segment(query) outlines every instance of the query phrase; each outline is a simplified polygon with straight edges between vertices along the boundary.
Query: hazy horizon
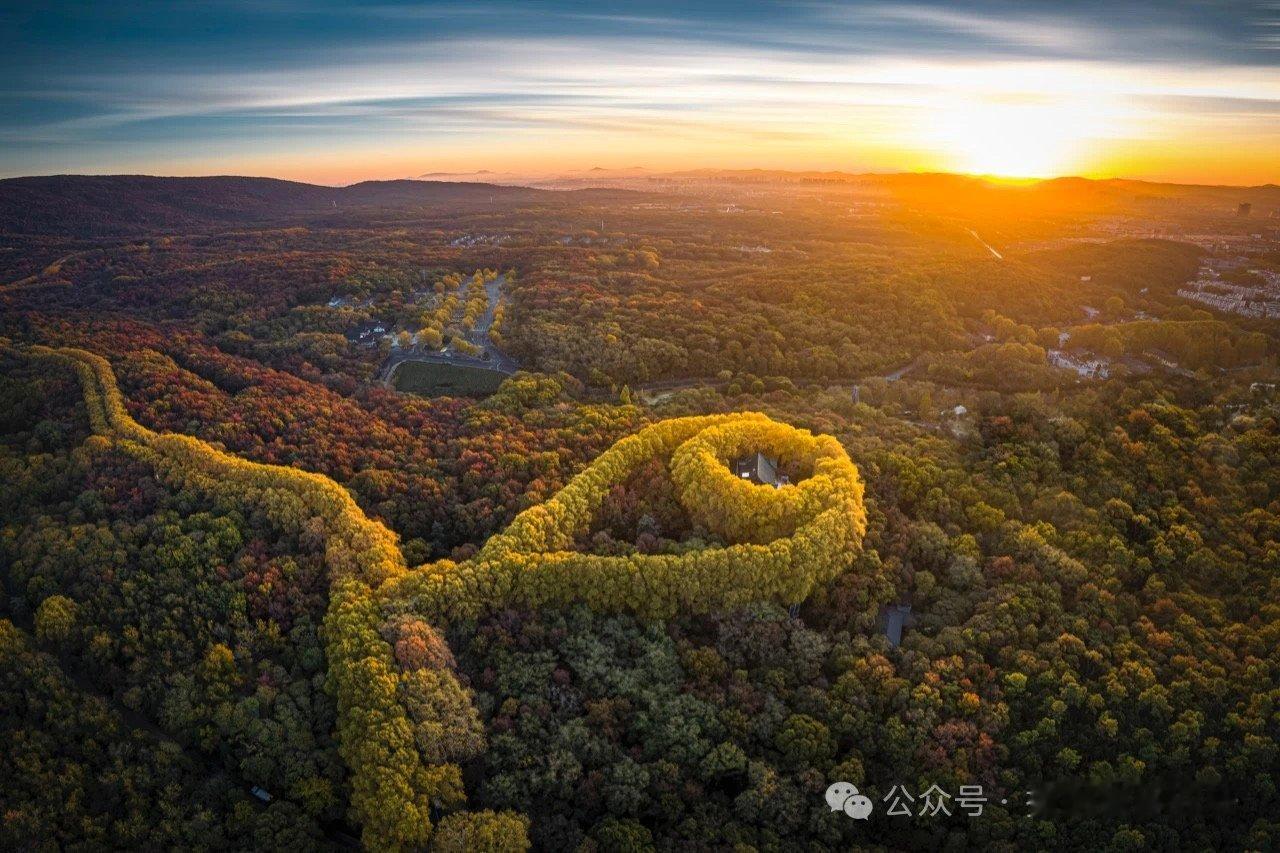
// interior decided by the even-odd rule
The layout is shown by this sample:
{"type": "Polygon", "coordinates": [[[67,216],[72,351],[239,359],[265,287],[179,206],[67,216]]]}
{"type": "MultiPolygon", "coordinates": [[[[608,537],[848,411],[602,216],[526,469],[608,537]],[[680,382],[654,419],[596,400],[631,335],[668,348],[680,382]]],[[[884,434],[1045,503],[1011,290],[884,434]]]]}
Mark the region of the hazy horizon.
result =
{"type": "Polygon", "coordinates": [[[2,176],[0,180],[67,177],[142,177],[164,179],[236,178],[286,181],[323,187],[342,188],[369,182],[413,181],[455,183],[496,183],[501,185],[524,186],[520,181],[533,183],[560,180],[585,180],[597,171],[616,178],[618,173],[639,172],[657,176],[703,173],[731,174],[756,172],[797,175],[810,174],[837,175],[851,178],[866,177],[923,176],[961,177],[1008,185],[1033,185],[1039,183],[1068,180],[1099,181],[1119,181],[1193,187],[1218,187],[1242,189],[1254,189],[1280,186],[1276,180],[1253,183],[1217,183],[1136,178],[1123,175],[1097,177],[1075,174],[1048,175],[1041,177],[1009,177],[993,174],[932,170],[899,170],[859,171],[831,169],[738,167],[734,168],[702,167],[655,169],[643,166],[621,167],[590,167],[538,171],[514,171],[480,168],[462,171],[433,171],[420,174],[361,178],[340,183],[268,174],[241,174],[222,172],[191,174],[173,174],[138,172],[57,172],[2,176]]]}

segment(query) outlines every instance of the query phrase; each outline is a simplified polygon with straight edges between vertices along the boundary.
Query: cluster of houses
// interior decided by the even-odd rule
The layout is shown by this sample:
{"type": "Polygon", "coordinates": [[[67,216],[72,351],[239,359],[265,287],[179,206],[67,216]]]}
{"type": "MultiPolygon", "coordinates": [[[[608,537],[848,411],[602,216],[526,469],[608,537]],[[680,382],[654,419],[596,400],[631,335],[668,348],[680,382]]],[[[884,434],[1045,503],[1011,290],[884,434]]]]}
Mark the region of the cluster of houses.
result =
{"type": "MultiPolygon", "coordinates": [[[[386,322],[377,320],[359,323],[347,329],[344,334],[350,344],[371,349],[376,348],[383,339],[390,340],[393,347],[398,346],[398,340],[386,322]]],[[[343,296],[336,295],[327,300],[326,307],[333,309],[348,308],[361,309],[373,306],[375,298],[360,299],[349,295],[343,296]]],[[[416,303],[426,303],[436,296],[433,288],[412,291],[411,298],[416,303]]],[[[413,343],[418,344],[416,332],[413,337],[413,343]]]]}
{"type": "Polygon", "coordinates": [[[329,308],[355,308],[366,307],[372,303],[372,300],[359,300],[352,296],[341,296],[335,295],[329,299],[326,305],[329,308]]]}
{"type": "Polygon", "coordinates": [[[1181,288],[1177,292],[1180,297],[1207,305],[1218,310],[1249,317],[1264,318],[1280,317],[1280,300],[1259,300],[1250,297],[1257,292],[1256,289],[1246,288],[1229,285],[1218,285],[1215,290],[1203,289],[1202,283],[1196,282],[1196,287],[1181,288]]]}
{"type": "Polygon", "coordinates": [[[511,235],[505,234],[498,235],[466,234],[453,239],[448,243],[452,247],[472,247],[480,245],[500,245],[509,241],[512,239],[511,235]]]}
{"type": "Polygon", "coordinates": [[[1207,305],[1220,311],[1258,318],[1271,318],[1280,317],[1280,273],[1269,270],[1253,269],[1247,270],[1263,280],[1263,286],[1251,286],[1235,284],[1222,279],[1221,272],[1244,268],[1248,261],[1244,256],[1207,258],[1203,263],[1196,278],[1176,292],[1180,297],[1207,305]]]}
{"type": "Polygon", "coordinates": [[[1073,371],[1083,378],[1108,379],[1111,373],[1111,366],[1109,361],[1103,358],[1080,356],[1075,355],[1064,350],[1050,349],[1047,353],[1048,361],[1052,366],[1073,371]]]}
{"type": "Polygon", "coordinates": [[[1258,318],[1280,318],[1280,275],[1270,272],[1268,280],[1269,287],[1261,288],[1236,285],[1213,279],[1199,279],[1176,291],[1180,297],[1207,305],[1220,311],[1258,318]]]}
{"type": "MultiPolygon", "coordinates": [[[[584,235],[567,235],[557,238],[557,242],[563,245],[611,245],[616,246],[625,244],[626,240],[621,237],[611,237],[584,235]]],[[[603,230],[604,223],[602,221],[601,225],[603,230]]]]}
{"type": "Polygon", "coordinates": [[[375,348],[381,339],[392,337],[384,324],[376,321],[358,325],[348,330],[345,334],[346,339],[354,345],[370,348],[375,348]]]}

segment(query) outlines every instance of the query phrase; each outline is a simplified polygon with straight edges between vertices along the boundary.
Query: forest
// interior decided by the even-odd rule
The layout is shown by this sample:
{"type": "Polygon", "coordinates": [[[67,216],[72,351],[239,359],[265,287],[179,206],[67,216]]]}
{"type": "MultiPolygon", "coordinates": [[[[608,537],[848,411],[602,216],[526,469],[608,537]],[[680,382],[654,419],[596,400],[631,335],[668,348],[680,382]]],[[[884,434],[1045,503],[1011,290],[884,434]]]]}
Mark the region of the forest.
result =
{"type": "Polygon", "coordinates": [[[226,184],[200,210],[132,185],[115,213],[94,202],[88,216],[57,183],[5,197],[15,211],[33,191],[66,215],[5,226],[0,285],[0,704],[0,848],[400,849],[404,850],[1269,849],[1280,841],[1280,423],[1274,322],[1208,310],[1176,296],[1204,260],[1202,248],[1174,237],[1074,240],[1092,221],[1075,209],[1024,227],[837,185],[764,194],[496,193],[369,186],[333,215],[319,189],[226,184]],[[492,343],[521,368],[487,395],[407,394],[378,378],[388,355],[417,333],[414,355],[438,359],[446,337],[473,332],[499,270],[503,281],[492,343]],[[866,822],[827,807],[823,793],[837,781],[857,786],[876,806],[866,822]],[[790,480],[776,489],[742,480],[729,466],[760,451],[790,480]],[[1106,361],[1107,378],[1061,367],[1062,359],[1106,361]],[[949,795],[946,811],[923,807],[930,788],[949,795]],[[898,790],[914,798],[904,814],[889,809],[898,790]],[[368,346],[355,333],[377,325],[387,331],[368,346]],[[909,606],[899,639],[885,620],[909,606]],[[969,234],[1000,242],[998,260],[969,234]]]}

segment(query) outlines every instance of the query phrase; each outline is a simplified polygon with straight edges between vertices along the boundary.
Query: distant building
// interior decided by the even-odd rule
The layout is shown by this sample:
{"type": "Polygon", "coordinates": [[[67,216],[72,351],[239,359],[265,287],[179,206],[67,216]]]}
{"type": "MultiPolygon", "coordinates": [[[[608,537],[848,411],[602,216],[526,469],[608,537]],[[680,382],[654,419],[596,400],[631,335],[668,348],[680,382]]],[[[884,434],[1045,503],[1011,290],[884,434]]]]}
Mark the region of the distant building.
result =
{"type": "Polygon", "coordinates": [[[386,332],[385,326],[375,322],[368,322],[351,328],[346,331],[345,336],[350,343],[371,348],[376,346],[380,336],[386,332]]]}
{"type": "Polygon", "coordinates": [[[1237,212],[1237,216],[1242,218],[1247,217],[1250,215],[1252,207],[1251,203],[1243,202],[1238,205],[1237,212]]]}
{"type": "Polygon", "coordinates": [[[1088,378],[1107,379],[1110,375],[1110,365],[1108,361],[1102,358],[1077,357],[1062,350],[1050,349],[1047,353],[1047,358],[1050,365],[1063,369],[1072,370],[1082,377],[1088,378]]]}
{"type": "Polygon", "coordinates": [[[735,474],[742,479],[746,479],[756,484],[767,485],[778,487],[787,483],[787,478],[779,475],[777,471],[777,460],[770,458],[758,452],[753,455],[738,460],[734,466],[735,474]]]}

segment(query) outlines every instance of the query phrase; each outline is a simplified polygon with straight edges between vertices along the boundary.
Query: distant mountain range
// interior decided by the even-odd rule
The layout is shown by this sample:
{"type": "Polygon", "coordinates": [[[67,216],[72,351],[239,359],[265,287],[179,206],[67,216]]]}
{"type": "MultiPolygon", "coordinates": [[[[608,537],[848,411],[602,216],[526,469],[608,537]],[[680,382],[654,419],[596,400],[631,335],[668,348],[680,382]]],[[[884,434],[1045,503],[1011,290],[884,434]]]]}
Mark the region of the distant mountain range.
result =
{"type": "Polygon", "coordinates": [[[502,172],[431,173],[416,180],[367,181],[339,188],[267,178],[226,176],[183,178],[128,175],[24,177],[0,180],[0,234],[52,234],[88,237],[113,236],[178,229],[332,217],[357,212],[446,208],[456,211],[488,205],[563,198],[550,190],[618,191],[639,189],[660,192],[674,188],[754,185],[843,186],[890,195],[910,205],[954,211],[1000,210],[1009,215],[1019,208],[1049,207],[1062,212],[1097,212],[1152,203],[1166,205],[1186,202],[1225,211],[1244,201],[1253,204],[1255,218],[1264,219],[1280,208],[1280,186],[1226,187],[1165,184],[1138,181],[1065,178],[1028,182],[1008,182],[963,175],[910,173],[872,174],[754,170],[698,170],[655,172],[641,168],[611,169],[599,168],[539,176],[502,172]]]}
{"type": "Polygon", "coordinates": [[[364,182],[344,187],[330,187],[266,178],[224,176],[212,177],[92,176],[66,175],[0,180],[0,234],[70,234],[80,236],[107,236],[149,231],[277,220],[282,218],[326,215],[355,210],[412,208],[418,206],[480,204],[499,199],[510,201],[534,199],[547,191],[481,183],[401,180],[364,182]]]}
{"type": "Polygon", "coordinates": [[[856,173],[836,171],[794,171],[755,169],[698,169],[661,172],[638,167],[615,169],[596,168],[537,174],[483,170],[474,172],[432,173],[420,177],[438,180],[481,181],[492,184],[562,190],[595,188],[644,190],[658,192],[674,189],[750,186],[848,186],[865,192],[885,194],[912,205],[955,213],[980,210],[1047,207],[1061,213],[1117,211],[1137,205],[1167,205],[1185,202],[1209,209],[1232,209],[1242,201],[1253,204],[1255,219],[1267,218],[1280,207],[1280,187],[1272,184],[1252,187],[1174,184],[1127,179],[1093,179],[1066,177],[1038,180],[1016,180],[948,173],[856,173]]]}
{"type": "Polygon", "coordinates": [[[1005,179],[1000,177],[939,172],[896,172],[878,173],[837,171],[746,169],[718,169],[712,168],[660,171],[635,166],[624,168],[593,167],[588,169],[534,172],[480,170],[461,172],[431,172],[417,176],[418,180],[477,182],[531,186],[589,183],[607,185],[612,182],[639,179],[656,183],[685,180],[702,180],[728,183],[787,182],[857,183],[896,186],[925,183],[963,185],[987,184],[1003,188],[1018,186],[1085,186],[1129,192],[1158,189],[1162,193],[1182,194],[1188,191],[1220,191],[1228,193],[1259,190],[1280,191],[1280,186],[1273,184],[1249,187],[1239,186],[1166,183],[1124,178],[1095,179],[1070,176],[1041,179],[1005,179]]]}

